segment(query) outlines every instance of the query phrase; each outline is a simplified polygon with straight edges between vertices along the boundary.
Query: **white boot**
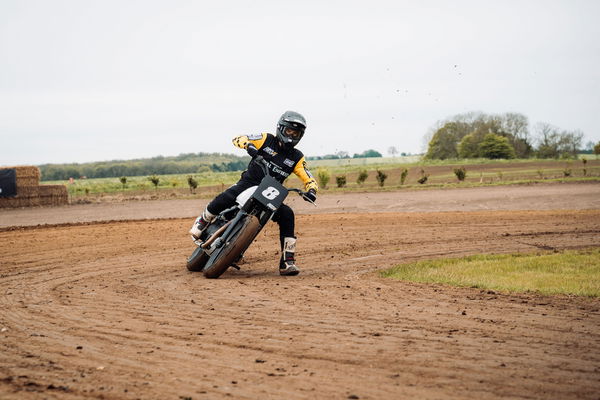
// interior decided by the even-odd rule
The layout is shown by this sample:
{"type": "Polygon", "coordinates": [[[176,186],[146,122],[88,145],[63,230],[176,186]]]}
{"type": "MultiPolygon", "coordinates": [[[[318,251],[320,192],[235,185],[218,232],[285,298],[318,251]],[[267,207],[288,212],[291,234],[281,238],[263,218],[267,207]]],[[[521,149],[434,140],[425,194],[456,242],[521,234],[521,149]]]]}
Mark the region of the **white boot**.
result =
{"type": "Polygon", "coordinates": [[[189,232],[194,240],[198,240],[200,237],[202,232],[209,224],[215,217],[215,216],[206,209],[205,209],[203,213],[196,219],[192,227],[189,232]]]}
{"type": "Polygon", "coordinates": [[[280,275],[288,276],[292,276],[300,274],[300,270],[295,264],[295,258],[296,238],[292,237],[285,237],[284,240],[282,252],[282,256],[279,269],[280,275]]]}

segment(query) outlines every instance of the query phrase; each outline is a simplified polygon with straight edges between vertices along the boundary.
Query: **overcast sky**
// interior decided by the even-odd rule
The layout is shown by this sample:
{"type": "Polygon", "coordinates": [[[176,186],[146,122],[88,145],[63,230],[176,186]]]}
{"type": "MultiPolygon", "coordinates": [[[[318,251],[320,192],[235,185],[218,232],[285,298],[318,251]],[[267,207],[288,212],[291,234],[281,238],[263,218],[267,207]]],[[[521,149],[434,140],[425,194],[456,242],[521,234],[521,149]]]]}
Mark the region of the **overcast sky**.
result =
{"type": "Polygon", "coordinates": [[[62,1],[0,0],[0,165],[99,161],[196,152],[244,153],[230,144],[234,135],[268,131],[273,133],[278,117],[287,109],[303,113],[309,124],[299,148],[307,155],[324,155],[339,151],[358,152],[372,148],[385,154],[391,145],[401,152],[417,153],[423,149],[423,137],[437,121],[459,113],[477,110],[487,113],[519,112],[529,117],[530,127],[540,120],[568,130],[582,129],[586,141],[600,141],[600,1],[460,1],[319,1],[274,1],[82,0],[62,1]]]}

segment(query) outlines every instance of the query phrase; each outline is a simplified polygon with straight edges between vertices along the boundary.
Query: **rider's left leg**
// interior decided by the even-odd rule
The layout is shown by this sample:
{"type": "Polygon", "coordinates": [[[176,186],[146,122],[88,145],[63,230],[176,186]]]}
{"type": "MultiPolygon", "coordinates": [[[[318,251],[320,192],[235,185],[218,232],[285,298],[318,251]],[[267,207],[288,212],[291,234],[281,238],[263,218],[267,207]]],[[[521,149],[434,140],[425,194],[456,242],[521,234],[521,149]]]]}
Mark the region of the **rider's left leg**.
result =
{"type": "Polygon", "coordinates": [[[288,276],[299,275],[300,270],[295,264],[295,258],[296,238],[292,237],[284,237],[283,240],[282,252],[279,269],[280,275],[288,276]]]}

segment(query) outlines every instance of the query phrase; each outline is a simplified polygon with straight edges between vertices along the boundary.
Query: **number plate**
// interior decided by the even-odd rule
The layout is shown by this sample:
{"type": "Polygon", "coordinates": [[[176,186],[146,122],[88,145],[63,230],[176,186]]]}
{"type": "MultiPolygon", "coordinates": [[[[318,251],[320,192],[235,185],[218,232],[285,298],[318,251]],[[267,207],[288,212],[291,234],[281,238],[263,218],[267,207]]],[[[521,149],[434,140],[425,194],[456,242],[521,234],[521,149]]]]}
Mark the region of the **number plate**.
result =
{"type": "Polygon", "coordinates": [[[266,176],[261,182],[257,189],[252,196],[269,209],[273,211],[277,210],[281,205],[288,194],[288,190],[280,183],[270,176],[266,176]]]}

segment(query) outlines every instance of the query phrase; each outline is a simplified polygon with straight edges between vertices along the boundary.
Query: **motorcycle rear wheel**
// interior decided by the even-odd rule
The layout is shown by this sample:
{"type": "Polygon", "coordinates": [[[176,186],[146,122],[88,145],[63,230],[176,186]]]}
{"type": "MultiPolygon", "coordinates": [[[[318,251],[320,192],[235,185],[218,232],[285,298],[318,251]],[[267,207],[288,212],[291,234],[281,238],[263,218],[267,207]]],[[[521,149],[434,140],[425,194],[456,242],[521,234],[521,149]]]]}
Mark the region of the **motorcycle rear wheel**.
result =
{"type": "Polygon", "coordinates": [[[257,217],[253,215],[248,215],[245,219],[239,222],[242,226],[236,234],[226,243],[224,248],[220,250],[220,253],[212,264],[203,270],[203,273],[206,278],[214,279],[220,277],[239,257],[250,245],[260,230],[261,226],[257,217]]]}

